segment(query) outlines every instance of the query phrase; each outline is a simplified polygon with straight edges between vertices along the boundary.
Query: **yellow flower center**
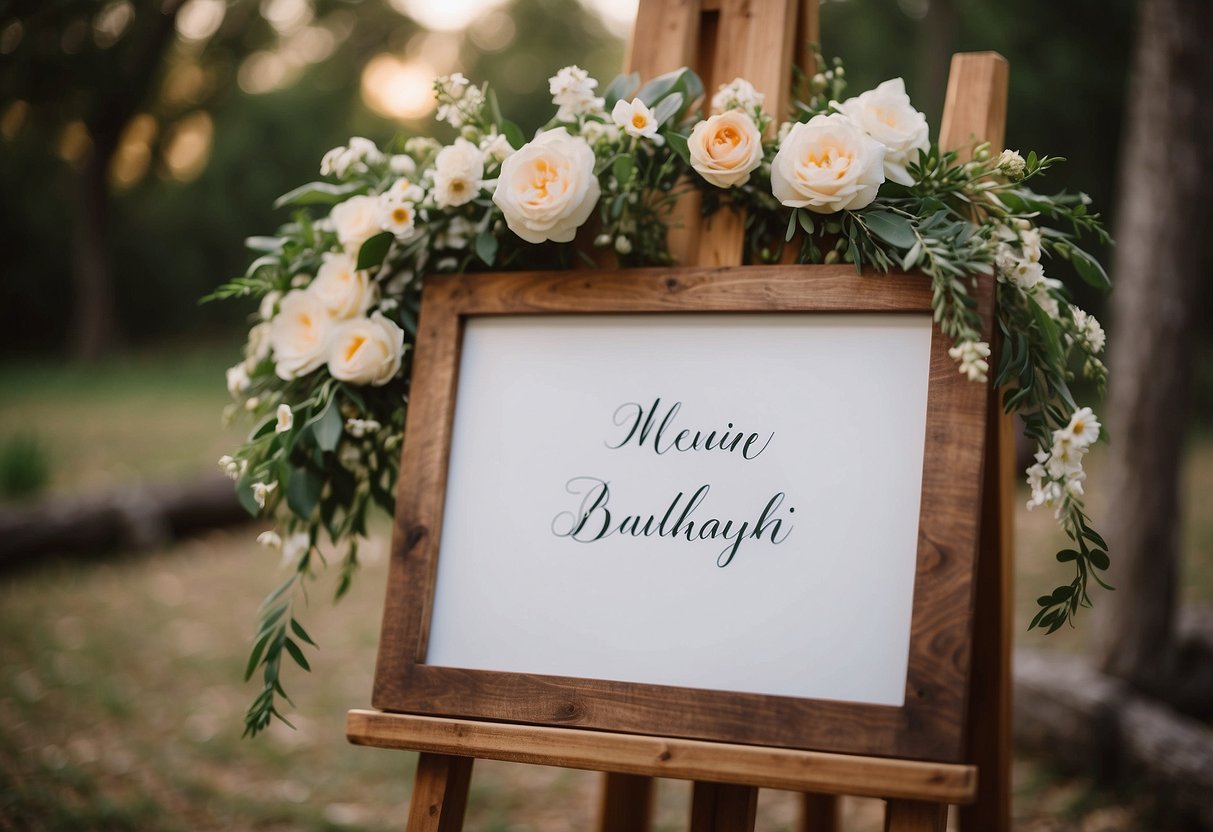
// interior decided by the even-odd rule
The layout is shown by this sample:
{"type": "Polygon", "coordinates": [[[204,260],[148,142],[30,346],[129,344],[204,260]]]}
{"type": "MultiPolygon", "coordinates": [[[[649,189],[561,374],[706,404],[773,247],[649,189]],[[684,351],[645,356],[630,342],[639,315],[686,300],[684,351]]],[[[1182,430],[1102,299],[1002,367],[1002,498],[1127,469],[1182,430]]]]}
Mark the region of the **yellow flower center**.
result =
{"type": "Polygon", "coordinates": [[[648,118],[642,113],[637,112],[632,117],[632,124],[637,130],[644,130],[648,123],[648,118]]]}
{"type": "Polygon", "coordinates": [[[349,343],[345,352],[345,361],[350,362],[354,356],[366,341],[366,338],[362,336],[354,336],[349,343]]]}
{"type": "Polygon", "coordinates": [[[548,196],[548,187],[559,179],[559,172],[545,160],[536,160],[532,169],[531,187],[535,193],[536,197],[544,198],[548,196]]]}
{"type": "Polygon", "coordinates": [[[394,223],[399,224],[405,224],[409,222],[411,215],[409,209],[403,206],[399,206],[394,208],[391,216],[394,223]]]}

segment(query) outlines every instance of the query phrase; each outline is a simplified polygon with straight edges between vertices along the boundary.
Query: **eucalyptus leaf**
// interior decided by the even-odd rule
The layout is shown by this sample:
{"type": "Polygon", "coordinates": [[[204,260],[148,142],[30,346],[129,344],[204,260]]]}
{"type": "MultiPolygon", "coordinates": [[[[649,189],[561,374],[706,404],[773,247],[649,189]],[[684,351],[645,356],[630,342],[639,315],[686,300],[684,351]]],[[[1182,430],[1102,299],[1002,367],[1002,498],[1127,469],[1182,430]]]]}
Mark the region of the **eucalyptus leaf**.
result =
{"type": "Polygon", "coordinates": [[[491,230],[487,229],[476,236],[475,243],[475,250],[479,258],[488,266],[493,266],[495,261],[499,245],[498,240],[491,230]]]}
{"type": "Polygon", "coordinates": [[[604,91],[603,95],[605,109],[609,112],[616,102],[623,99],[636,89],[640,83],[640,74],[635,72],[628,74],[620,74],[613,79],[604,91]]]}
{"type": "Polygon", "coordinates": [[[321,416],[314,424],[312,430],[317,447],[322,451],[331,452],[335,450],[344,430],[344,421],[335,397],[329,403],[321,416]]]}
{"type": "Polygon", "coordinates": [[[886,242],[900,249],[907,249],[913,246],[918,240],[910,220],[899,215],[883,211],[873,211],[861,214],[864,222],[872,233],[886,242]]]}
{"type": "Polygon", "coordinates": [[[279,208],[287,205],[336,204],[345,200],[351,196],[365,193],[367,189],[367,184],[356,182],[340,184],[324,182],[312,182],[294,189],[279,197],[274,203],[274,208],[279,208]]]}
{"type": "Polygon", "coordinates": [[[310,518],[320,498],[324,483],[323,479],[320,474],[309,468],[303,467],[291,468],[286,490],[287,502],[290,509],[300,518],[306,520],[310,518]]]}

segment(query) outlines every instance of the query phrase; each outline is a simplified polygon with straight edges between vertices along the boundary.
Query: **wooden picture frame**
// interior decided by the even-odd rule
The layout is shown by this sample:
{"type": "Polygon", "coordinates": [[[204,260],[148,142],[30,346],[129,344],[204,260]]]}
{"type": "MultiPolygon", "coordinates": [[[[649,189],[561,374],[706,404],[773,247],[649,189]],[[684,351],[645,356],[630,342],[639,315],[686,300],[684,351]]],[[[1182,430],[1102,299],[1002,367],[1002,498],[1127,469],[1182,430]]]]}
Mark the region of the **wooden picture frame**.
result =
{"type": "MultiPolygon", "coordinates": [[[[833,312],[930,314],[930,283],[920,275],[857,275],[851,266],[780,266],[519,273],[429,277],[419,323],[402,464],[389,575],[372,704],[380,710],[833,752],[946,762],[962,761],[973,620],[973,580],[978,542],[988,389],[961,376],[947,352],[951,341],[932,326],[918,541],[905,702],[900,707],[427,665],[425,661],[436,578],[464,321],[473,316],[609,313],[833,312]]],[[[994,292],[988,280],[973,289],[988,337],[994,292]]]]}

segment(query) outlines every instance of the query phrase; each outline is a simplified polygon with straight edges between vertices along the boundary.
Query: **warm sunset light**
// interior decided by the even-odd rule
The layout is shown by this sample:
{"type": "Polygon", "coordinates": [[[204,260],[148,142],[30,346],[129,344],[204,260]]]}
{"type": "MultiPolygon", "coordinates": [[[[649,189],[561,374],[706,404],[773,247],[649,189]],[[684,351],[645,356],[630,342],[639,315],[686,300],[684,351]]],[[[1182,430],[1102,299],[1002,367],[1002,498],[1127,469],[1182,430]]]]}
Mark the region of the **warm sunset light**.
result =
{"type": "Polygon", "coordinates": [[[417,119],[430,113],[435,107],[432,85],[436,71],[427,63],[416,60],[402,60],[392,55],[384,53],[372,58],[367,64],[362,74],[361,90],[364,102],[372,109],[383,115],[402,120],[417,119]]]}

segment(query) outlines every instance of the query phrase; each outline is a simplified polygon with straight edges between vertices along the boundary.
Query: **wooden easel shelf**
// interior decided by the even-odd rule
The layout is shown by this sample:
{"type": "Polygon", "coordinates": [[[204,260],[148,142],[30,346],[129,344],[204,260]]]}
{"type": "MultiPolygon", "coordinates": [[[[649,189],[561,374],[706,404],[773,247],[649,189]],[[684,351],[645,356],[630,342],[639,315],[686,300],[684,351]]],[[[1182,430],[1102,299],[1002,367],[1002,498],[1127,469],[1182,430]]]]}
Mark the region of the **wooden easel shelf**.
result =
{"type": "Polygon", "coordinates": [[[347,716],[347,738],[354,744],[467,757],[668,778],[707,781],[788,790],[897,799],[923,799],[926,795],[941,803],[964,804],[974,801],[977,787],[976,766],[837,754],[680,739],[391,713],[369,710],[350,710],[347,716]]]}

